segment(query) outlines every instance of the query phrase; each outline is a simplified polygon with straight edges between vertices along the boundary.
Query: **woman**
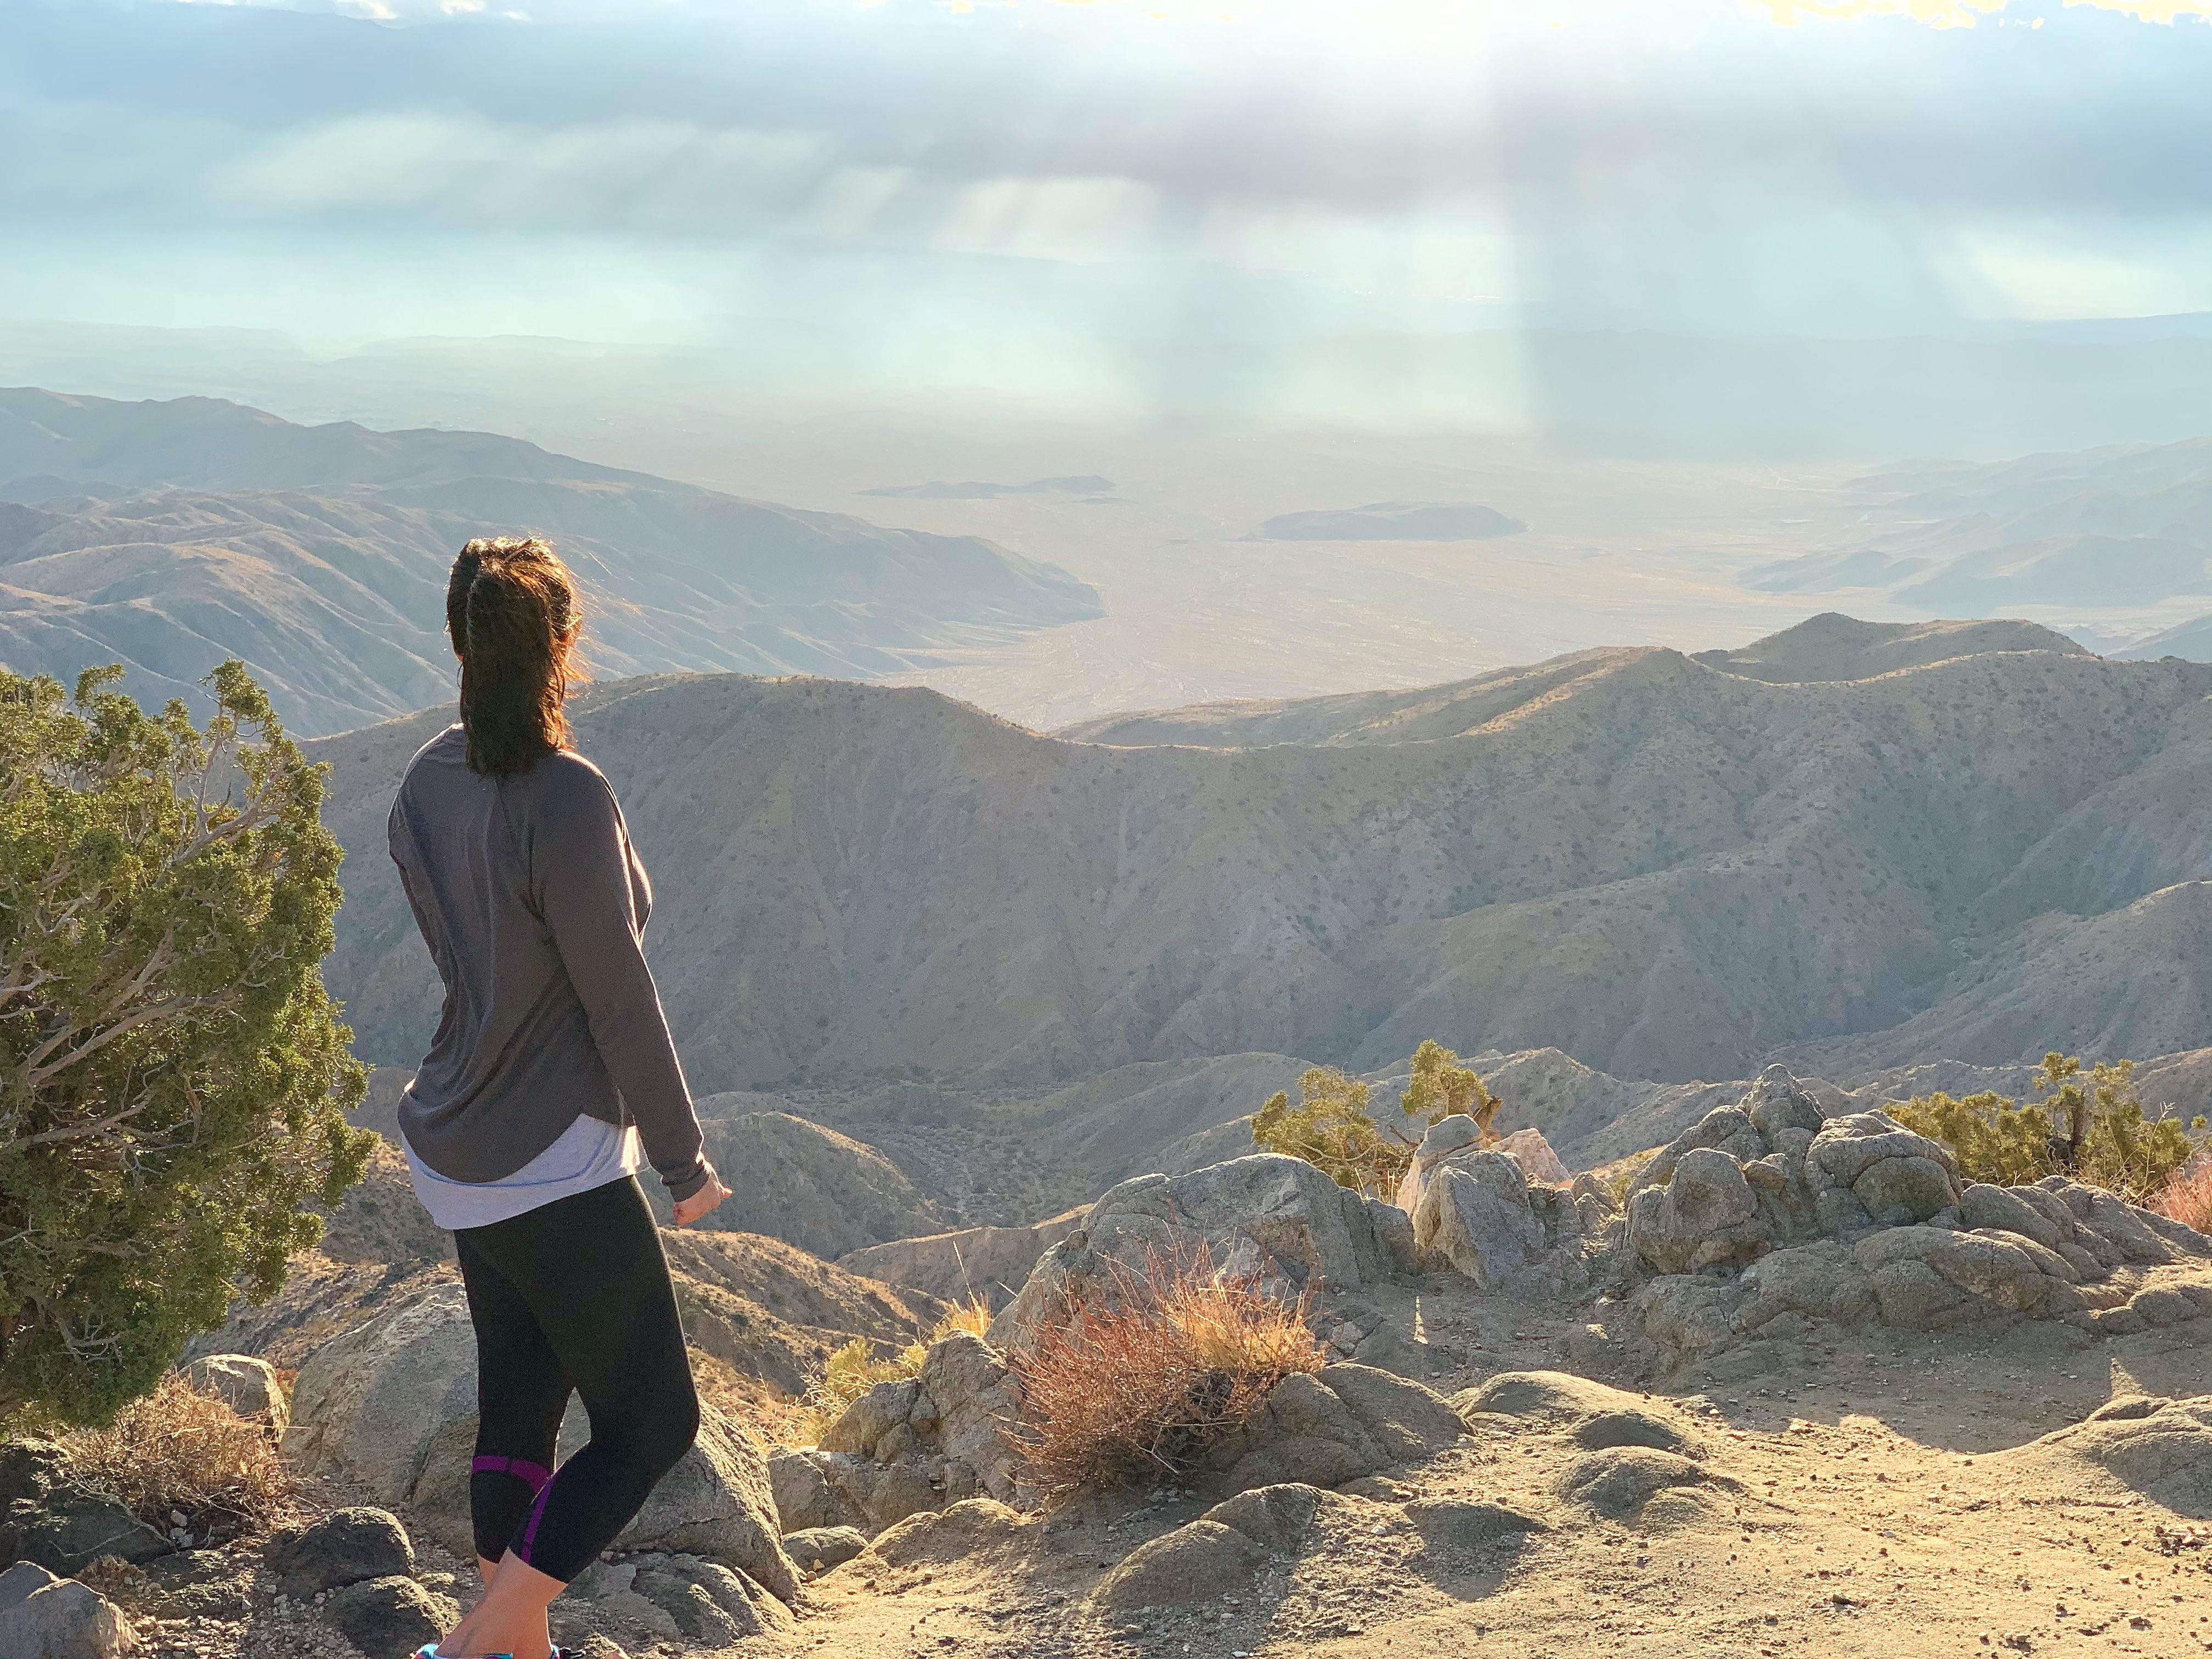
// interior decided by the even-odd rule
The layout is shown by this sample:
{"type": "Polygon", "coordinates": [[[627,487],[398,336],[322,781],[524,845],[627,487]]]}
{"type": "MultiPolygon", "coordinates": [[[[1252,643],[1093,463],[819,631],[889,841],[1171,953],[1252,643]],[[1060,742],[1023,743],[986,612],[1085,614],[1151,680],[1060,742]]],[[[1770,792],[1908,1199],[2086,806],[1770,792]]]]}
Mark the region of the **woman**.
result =
{"type": "Polygon", "coordinates": [[[699,1410],[665,1261],[635,1173],[648,1159],[671,1195],[678,1224],[694,1223],[727,1195],[711,1165],[640,942],[652,895],[611,791],[599,770],[568,746],[563,710],[581,618],[571,574],[543,540],[471,540],[453,563],[447,600],[449,632],[460,663],[459,721],[430,741],[410,763],[390,815],[389,848],[446,991],[434,1042],[400,1104],[399,1122],[416,1193],[437,1224],[453,1231],[477,1343],[480,1425],[471,1481],[473,1531],[486,1592],[453,1633],[416,1659],[550,1659],[549,1602],[619,1534],[696,1437],[699,1410]],[[573,1388],[589,1412],[591,1441],[555,1472],[556,1437],[573,1388]]]}

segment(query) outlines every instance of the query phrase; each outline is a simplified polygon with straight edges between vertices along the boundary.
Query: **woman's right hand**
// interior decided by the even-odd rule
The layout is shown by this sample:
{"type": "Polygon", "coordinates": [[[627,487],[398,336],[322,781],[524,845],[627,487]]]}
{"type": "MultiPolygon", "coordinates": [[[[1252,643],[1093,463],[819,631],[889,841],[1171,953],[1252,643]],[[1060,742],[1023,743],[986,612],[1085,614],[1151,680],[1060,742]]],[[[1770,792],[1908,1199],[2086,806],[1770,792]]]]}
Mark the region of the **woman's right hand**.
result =
{"type": "Polygon", "coordinates": [[[705,1184],[688,1197],[673,1202],[674,1220],[678,1225],[689,1225],[706,1215],[731,1194],[716,1173],[710,1167],[705,1184]]]}

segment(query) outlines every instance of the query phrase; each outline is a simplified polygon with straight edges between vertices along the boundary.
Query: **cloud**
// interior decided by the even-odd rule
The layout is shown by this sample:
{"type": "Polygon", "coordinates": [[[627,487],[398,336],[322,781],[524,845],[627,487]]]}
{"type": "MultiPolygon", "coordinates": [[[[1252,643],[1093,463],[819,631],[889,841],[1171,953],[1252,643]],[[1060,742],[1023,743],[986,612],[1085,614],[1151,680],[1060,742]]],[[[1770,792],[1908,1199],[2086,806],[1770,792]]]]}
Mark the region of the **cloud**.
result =
{"type": "Polygon", "coordinates": [[[1280,276],[1355,295],[1562,307],[1573,315],[1712,328],[1903,329],[2033,295],[2154,291],[2136,272],[2201,249],[2212,177],[2188,159],[2212,151],[2212,33],[2141,27],[2189,7],[2160,0],[2066,9],[1996,0],[1147,0],[950,14],[925,0],[779,0],[779,4],[549,0],[529,27],[445,0],[382,0],[414,27],[383,27],[316,7],[0,3],[0,153],[31,161],[0,171],[0,209],[17,236],[283,243],[360,250],[386,272],[450,257],[457,239],[598,247],[600,268],[799,271],[817,248],[910,274],[933,259],[1133,268],[1129,292],[1166,295],[1210,270],[1280,276]],[[1891,19],[1891,27],[1776,27],[1850,17],[1891,19]],[[2069,251],[2125,242],[2124,261],[2083,259],[2069,251]]]}

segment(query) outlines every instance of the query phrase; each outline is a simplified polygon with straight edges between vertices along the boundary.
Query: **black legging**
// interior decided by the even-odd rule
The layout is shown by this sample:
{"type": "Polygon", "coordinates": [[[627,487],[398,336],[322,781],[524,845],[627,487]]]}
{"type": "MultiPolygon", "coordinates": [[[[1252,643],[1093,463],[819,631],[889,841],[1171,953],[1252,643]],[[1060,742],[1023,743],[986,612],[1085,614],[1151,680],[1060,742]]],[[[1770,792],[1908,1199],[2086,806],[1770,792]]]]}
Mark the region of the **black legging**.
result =
{"type": "Polygon", "coordinates": [[[650,1211],[635,1179],[623,1179],[490,1225],[459,1231],[455,1237],[477,1345],[480,1425],[470,1486],[477,1553],[495,1563],[509,1549],[528,1565],[566,1583],[609,1546],[696,1438],[700,1412],[666,1263],[650,1211]],[[572,1387],[582,1398],[592,1430],[590,1442],[554,1472],[556,1437],[572,1387]]]}

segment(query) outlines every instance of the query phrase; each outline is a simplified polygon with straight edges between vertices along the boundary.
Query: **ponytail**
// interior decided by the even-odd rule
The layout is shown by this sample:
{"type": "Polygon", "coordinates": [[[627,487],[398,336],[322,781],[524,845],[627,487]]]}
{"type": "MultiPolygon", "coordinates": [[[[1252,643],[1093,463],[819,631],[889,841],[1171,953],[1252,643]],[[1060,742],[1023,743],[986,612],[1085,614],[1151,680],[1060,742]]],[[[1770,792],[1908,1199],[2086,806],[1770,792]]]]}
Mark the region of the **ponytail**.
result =
{"type": "Polygon", "coordinates": [[[569,686],[582,678],[570,660],[582,623],[573,576],[548,543],[539,538],[491,538],[470,540],[453,563],[447,599],[448,630],[461,664],[459,705],[469,766],[480,774],[496,775],[515,773],[566,744],[569,734],[562,708],[569,686]]]}

